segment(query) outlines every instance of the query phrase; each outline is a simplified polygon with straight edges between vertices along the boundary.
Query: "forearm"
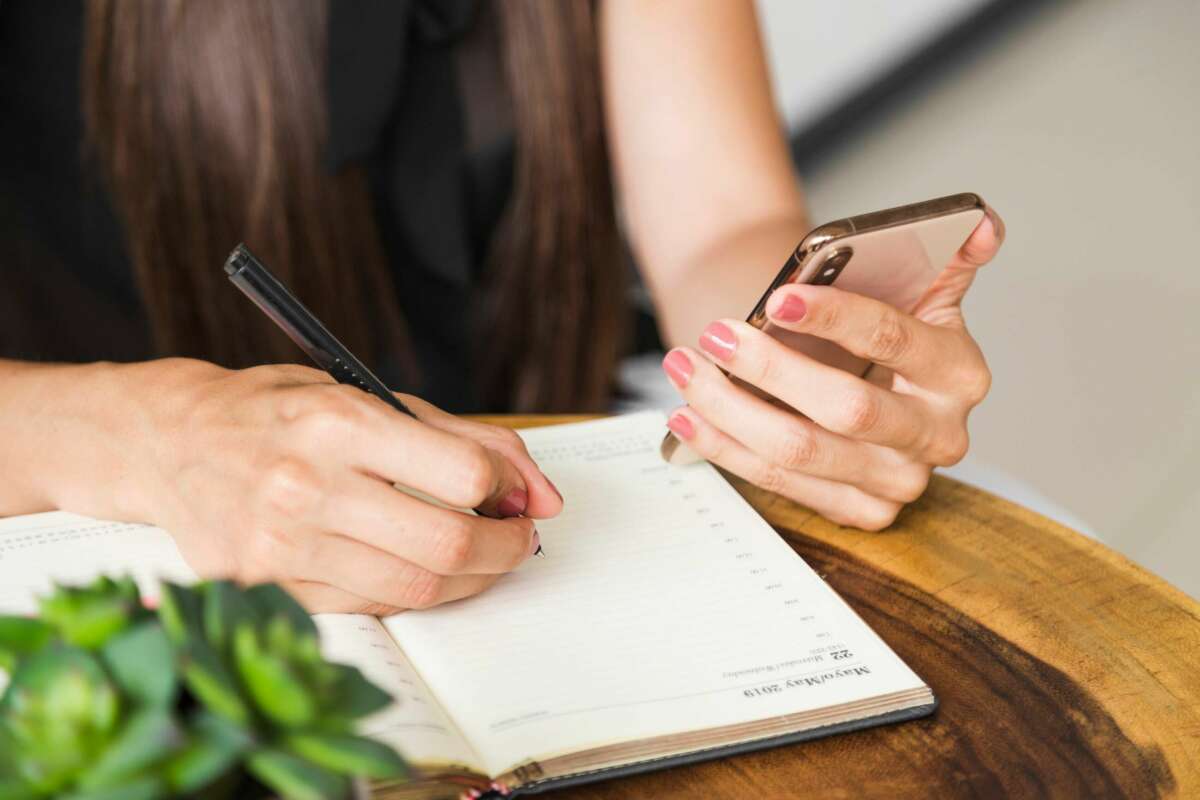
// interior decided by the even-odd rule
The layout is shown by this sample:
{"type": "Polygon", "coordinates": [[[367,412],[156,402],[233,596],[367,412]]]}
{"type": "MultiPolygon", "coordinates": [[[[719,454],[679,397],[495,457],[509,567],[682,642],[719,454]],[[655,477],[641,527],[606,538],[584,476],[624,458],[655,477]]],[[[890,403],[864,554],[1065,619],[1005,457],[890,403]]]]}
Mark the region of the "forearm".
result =
{"type": "Polygon", "coordinates": [[[138,518],[145,480],[137,473],[144,448],[148,445],[146,405],[151,393],[140,379],[152,370],[152,364],[125,365],[108,363],[76,364],[43,364],[0,359],[0,516],[59,509],[106,517],[126,519],[138,518]]]}
{"type": "Polygon", "coordinates": [[[768,219],[730,232],[701,247],[679,267],[645,271],[648,276],[661,275],[657,282],[652,278],[648,281],[664,343],[668,347],[683,345],[694,346],[700,333],[709,322],[720,317],[744,318],[784,264],[808,228],[807,218],[798,211],[794,215],[768,219]]]}

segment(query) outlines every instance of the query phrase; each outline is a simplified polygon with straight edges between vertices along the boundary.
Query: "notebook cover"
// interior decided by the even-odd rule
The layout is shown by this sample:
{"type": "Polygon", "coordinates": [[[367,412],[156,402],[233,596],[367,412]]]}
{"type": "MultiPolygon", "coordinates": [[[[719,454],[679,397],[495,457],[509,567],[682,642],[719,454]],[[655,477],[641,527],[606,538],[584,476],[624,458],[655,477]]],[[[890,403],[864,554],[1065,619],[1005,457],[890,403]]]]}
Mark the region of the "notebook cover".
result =
{"type": "MultiPolygon", "coordinates": [[[[507,796],[516,797],[625,776],[643,773],[797,743],[881,725],[910,721],[930,715],[936,710],[939,701],[935,698],[932,703],[879,715],[731,745],[714,747],[677,755],[655,758],[633,763],[532,782],[516,789],[507,796]]],[[[483,798],[502,797],[499,793],[489,793],[483,798]]]]}

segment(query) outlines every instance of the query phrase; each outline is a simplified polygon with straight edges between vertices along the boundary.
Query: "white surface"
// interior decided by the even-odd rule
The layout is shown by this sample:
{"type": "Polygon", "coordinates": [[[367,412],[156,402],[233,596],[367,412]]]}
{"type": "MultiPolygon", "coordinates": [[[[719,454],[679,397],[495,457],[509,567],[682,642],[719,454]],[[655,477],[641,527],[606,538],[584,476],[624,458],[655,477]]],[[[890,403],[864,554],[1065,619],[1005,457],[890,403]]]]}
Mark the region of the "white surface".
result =
{"type": "Polygon", "coordinates": [[[912,53],[918,51],[944,31],[985,4],[988,0],[910,0],[886,3],[875,0],[855,0],[817,4],[783,0],[759,0],[759,12],[775,82],[776,96],[785,117],[793,129],[801,129],[812,123],[865,86],[869,86],[912,53]]]}

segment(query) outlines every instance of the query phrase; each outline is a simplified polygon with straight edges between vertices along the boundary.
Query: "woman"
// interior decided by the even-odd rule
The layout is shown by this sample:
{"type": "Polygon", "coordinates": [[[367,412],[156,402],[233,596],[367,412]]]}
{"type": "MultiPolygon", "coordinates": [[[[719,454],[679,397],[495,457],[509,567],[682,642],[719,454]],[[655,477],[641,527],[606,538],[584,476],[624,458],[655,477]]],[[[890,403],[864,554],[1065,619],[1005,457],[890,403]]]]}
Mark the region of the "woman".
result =
{"type": "Polygon", "coordinates": [[[612,397],[614,367],[637,323],[623,303],[627,288],[614,205],[670,350],[663,367],[687,404],[671,416],[670,427],[709,460],[847,525],[879,530],[924,490],[933,466],[954,463],[966,453],[966,415],[986,394],[990,373],[963,323],[959,301],[1003,239],[1003,225],[990,213],[911,316],[831,287],[782,287],[767,306],[774,323],[833,341],[876,363],[866,381],[811,360],[737,321],[809,225],[774,111],[751,0],[451,3],[158,2],[61,4],[0,0],[3,325],[0,515],[63,508],[99,517],[144,520],[169,529],[197,572],[284,582],[313,610],[387,613],[475,595],[539,545],[533,519],[557,515],[564,501],[512,433],[439,411],[604,409],[612,397]],[[246,240],[348,345],[383,370],[422,420],[418,423],[304,365],[290,344],[226,284],[219,265],[238,240],[246,240]],[[716,365],[786,401],[794,412],[775,408],[729,381],[716,365]],[[489,516],[467,516],[392,489],[394,482],[489,516]]]}

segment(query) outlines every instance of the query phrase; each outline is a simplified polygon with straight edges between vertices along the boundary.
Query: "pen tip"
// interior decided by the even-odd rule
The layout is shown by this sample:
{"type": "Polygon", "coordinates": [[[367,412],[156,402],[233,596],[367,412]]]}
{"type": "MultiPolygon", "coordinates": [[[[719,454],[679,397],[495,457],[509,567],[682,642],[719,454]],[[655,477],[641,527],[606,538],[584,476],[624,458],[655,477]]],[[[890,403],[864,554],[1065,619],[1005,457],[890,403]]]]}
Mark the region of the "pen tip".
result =
{"type": "Polygon", "coordinates": [[[534,553],[534,555],[540,558],[545,558],[545,554],[543,549],[540,544],[537,548],[534,553]]]}

